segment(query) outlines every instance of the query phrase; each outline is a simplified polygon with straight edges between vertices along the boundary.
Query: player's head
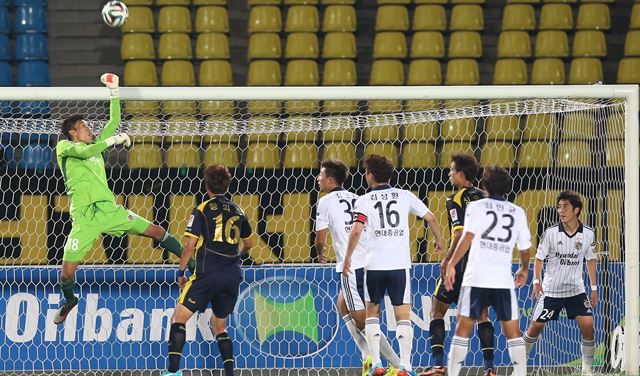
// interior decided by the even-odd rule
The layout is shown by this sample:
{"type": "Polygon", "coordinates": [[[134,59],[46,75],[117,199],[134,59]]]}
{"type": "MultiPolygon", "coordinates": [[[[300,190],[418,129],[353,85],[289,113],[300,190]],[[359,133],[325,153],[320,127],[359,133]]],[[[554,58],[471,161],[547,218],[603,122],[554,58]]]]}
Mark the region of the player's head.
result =
{"type": "Polygon", "coordinates": [[[215,164],[207,167],[204,172],[204,178],[205,184],[207,191],[211,194],[223,194],[227,192],[229,188],[231,180],[231,175],[229,171],[225,166],[219,164],[215,164]]]}
{"type": "Polygon", "coordinates": [[[458,188],[462,187],[474,182],[477,177],[479,169],[479,164],[477,160],[473,155],[465,153],[456,153],[451,156],[451,166],[449,176],[451,183],[458,188]]]}
{"type": "Polygon", "coordinates": [[[576,220],[579,216],[583,207],[582,199],[574,192],[568,191],[562,191],[557,197],[557,211],[559,216],[562,223],[570,222],[576,220]]]}
{"type": "Polygon", "coordinates": [[[69,140],[74,142],[93,143],[93,135],[90,128],[87,123],[83,115],[73,115],[62,122],[61,126],[61,131],[65,136],[69,140]]]}
{"type": "Polygon", "coordinates": [[[317,180],[319,187],[322,192],[328,192],[337,187],[342,186],[349,173],[347,166],[341,160],[326,160],[321,163],[321,168],[317,180]]]}
{"type": "Polygon", "coordinates": [[[498,166],[485,166],[482,178],[482,183],[484,188],[490,196],[496,196],[505,197],[511,188],[511,178],[507,170],[498,166]]]}
{"type": "Polygon", "coordinates": [[[387,184],[390,180],[393,173],[393,165],[390,159],[384,156],[372,154],[365,157],[364,163],[366,171],[366,175],[367,183],[371,186],[378,184],[387,184]]]}

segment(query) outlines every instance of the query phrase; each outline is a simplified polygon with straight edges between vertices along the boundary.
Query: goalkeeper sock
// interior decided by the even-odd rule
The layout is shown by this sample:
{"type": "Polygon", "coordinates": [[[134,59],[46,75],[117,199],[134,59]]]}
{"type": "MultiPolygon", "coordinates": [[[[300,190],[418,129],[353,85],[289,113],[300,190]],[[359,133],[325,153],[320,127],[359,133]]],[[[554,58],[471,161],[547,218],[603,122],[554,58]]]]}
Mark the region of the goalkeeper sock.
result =
{"type": "Polygon", "coordinates": [[[234,374],[233,346],[233,344],[227,332],[223,332],[217,335],[217,340],[220,353],[223,359],[223,364],[225,372],[225,376],[233,376],[234,374]]]}
{"type": "Polygon", "coordinates": [[[61,289],[67,303],[75,301],[77,299],[74,294],[75,281],[76,280],[72,279],[68,281],[61,281],[60,283],[61,289]]]}
{"type": "Polygon", "coordinates": [[[434,359],[433,367],[444,367],[444,348],[445,330],[445,326],[444,319],[432,319],[430,323],[430,338],[431,348],[434,359]]]}
{"type": "MultiPolygon", "coordinates": [[[[160,246],[164,249],[175,255],[180,258],[182,254],[183,248],[178,239],[167,232],[166,231],[164,236],[160,242],[160,246]]],[[[190,272],[193,273],[195,268],[195,261],[192,259],[190,259],[187,265],[190,272]]]]}
{"type": "Polygon", "coordinates": [[[180,362],[182,355],[182,350],[186,340],[186,331],[184,323],[175,323],[171,325],[168,345],[169,351],[169,364],[168,371],[174,373],[178,371],[180,366],[180,362]]]}
{"type": "Polygon", "coordinates": [[[492,322],[482,322],[478,324],[478,336],[480,340],[481,347],[483,354],[485,370],[494,369],[494,328],[492,322]]]}

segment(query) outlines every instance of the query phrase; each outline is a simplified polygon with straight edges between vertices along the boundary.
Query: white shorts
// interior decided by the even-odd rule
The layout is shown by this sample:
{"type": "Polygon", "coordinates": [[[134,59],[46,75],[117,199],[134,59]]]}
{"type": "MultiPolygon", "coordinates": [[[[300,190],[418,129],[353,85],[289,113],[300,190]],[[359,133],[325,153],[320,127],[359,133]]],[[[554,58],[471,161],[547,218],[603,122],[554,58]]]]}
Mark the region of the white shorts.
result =
{"type": "Polygon", "coordinates": [[[482,288],[478,287],[462,286],[458,303],[458,311],[460,315],[474,319],[480,318],[483,310],[489,307],[493,307],[497,319],[501,321],[518,320],[518,301],[514,288],[482,288]]]}
{"type": "Polygon", "coordinates": [[[364,268],[355,269],[355,273],[349,274],[347,277],[340,273],[341,279],[341,290],[346,303],[347,308],[349,312],[357,311],[365,309],[364,298],[364,268]]]}

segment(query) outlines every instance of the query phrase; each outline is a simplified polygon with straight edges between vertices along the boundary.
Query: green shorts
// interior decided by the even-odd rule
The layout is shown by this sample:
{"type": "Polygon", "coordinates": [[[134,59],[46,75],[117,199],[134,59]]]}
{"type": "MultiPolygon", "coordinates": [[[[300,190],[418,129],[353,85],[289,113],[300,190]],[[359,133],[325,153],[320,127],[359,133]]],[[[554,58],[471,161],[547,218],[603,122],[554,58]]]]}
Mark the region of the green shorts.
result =
{"type": "Polygon", "coordinates": [[[145,232],[151,223],[147,220],[141,217],[122,206],[111,202],[104,201],[95,203],[75,210],[72,224],[72,228],[64,247],[64,251],[63,260],[77,262],[82,261],[100,235],[105,234],[115,236],[122,236],[126,234],[139,235],[145,232]]]}

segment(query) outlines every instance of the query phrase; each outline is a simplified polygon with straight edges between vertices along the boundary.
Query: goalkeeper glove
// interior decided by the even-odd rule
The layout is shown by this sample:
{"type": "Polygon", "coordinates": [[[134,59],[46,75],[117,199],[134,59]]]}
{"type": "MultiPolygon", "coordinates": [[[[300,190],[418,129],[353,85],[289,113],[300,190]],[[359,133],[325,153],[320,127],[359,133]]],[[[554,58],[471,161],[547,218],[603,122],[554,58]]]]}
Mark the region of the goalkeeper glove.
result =
{"type": "Polygon", "coordinates": [[[100,78],[101,82],[110,90],[110,98],[117,98],[119,95],[119,78],[116,74],[110,73],[104,73],[100,78]]]}
{"type": "Polygon", "coordinates": [[[132,142],[131,141],[130,137],[126,134],[124,133],[120,133],[120,134],[110,137],[106,139],[105,140],[108,146],[119,145],[123,144],[122,145],[126,147],[130,147],[132,142]]]}

